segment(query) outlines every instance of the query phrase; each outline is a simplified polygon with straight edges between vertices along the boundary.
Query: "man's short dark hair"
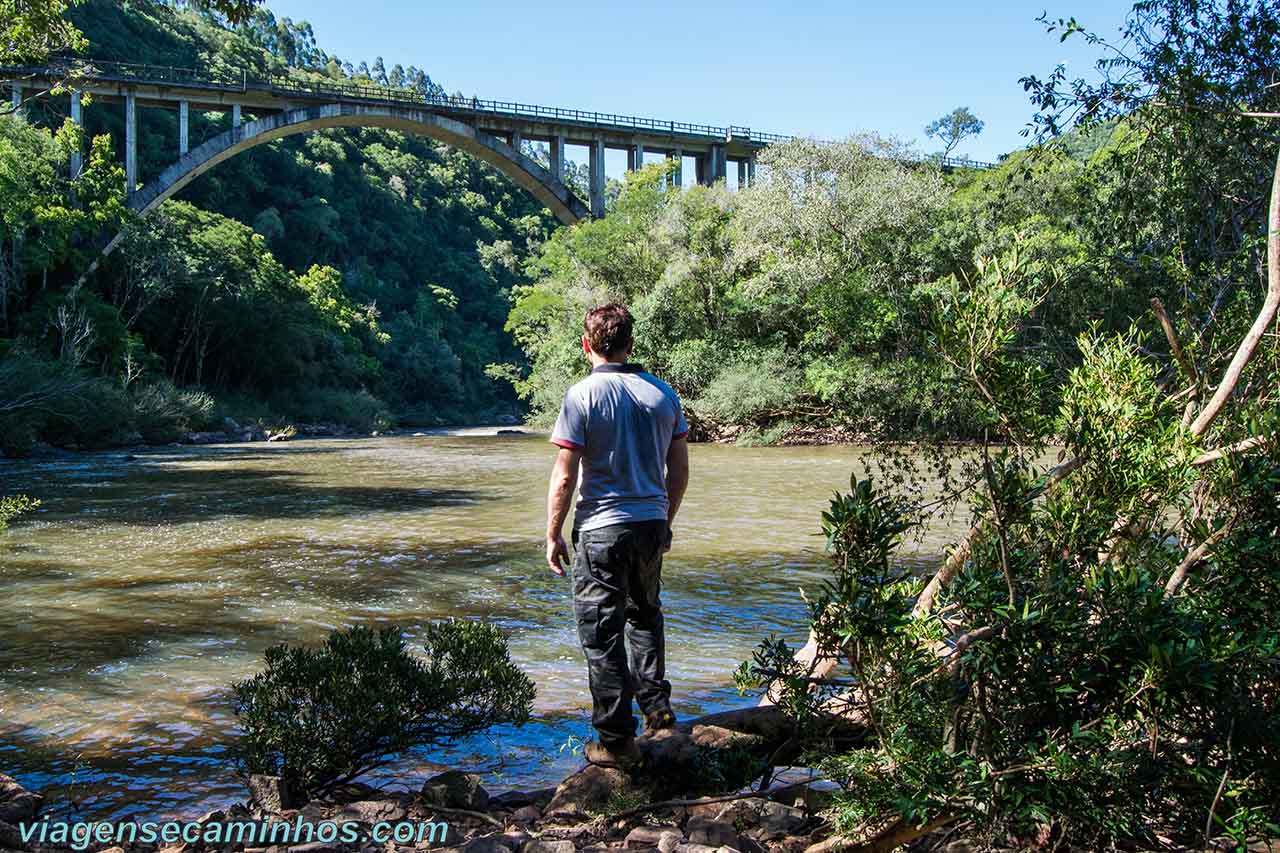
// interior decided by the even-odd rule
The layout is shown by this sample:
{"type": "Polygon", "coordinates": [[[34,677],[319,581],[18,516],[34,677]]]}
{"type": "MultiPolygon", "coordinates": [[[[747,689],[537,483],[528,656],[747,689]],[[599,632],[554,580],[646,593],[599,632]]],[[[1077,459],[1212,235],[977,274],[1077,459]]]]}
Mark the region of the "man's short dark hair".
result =
{"type": "Polygon", "coordinates": [[[634,320],[627,308],[620,303],[611,303],[591,309],[587,314],[584,323],[584,328],[592,350],[599,355],[609,358],[626,350],[632,339],[634,320]]]}

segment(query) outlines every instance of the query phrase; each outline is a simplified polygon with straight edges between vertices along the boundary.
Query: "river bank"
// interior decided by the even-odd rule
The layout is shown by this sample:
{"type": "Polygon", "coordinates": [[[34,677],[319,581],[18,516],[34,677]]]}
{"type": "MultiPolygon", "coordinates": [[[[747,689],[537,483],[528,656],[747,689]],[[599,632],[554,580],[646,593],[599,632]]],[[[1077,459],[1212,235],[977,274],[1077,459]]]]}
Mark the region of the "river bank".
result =
{"type": "Polygon", "coordinates": [[[354,781],[315,801],[297,797],[278,777],[252,776],[245,780],[248,797],[175,821],[198,826],[187,839],[132,840],[147,819],[136,820],[132,831],[121,824],[97,824],[111,828],[80,843],[49,835],[51,827],[75,821],[75,813],[0,774],[0,850],[54,853],[112,850],[140,853],[162,849],[178,853],[274,849],[294,853],[399,853],[430,848],[482,853],[573,853],[578,850],[659,850],[663,853],[799,853],[820,844],[833,830],[820,813],[830,802],[831,788],[802,768],[775,768],[753,788],[760,766],[735,780],[724,772],[750,755],[757,761],[781,755],[790,727],[774,707],[756,707],[698,718],[671,729],[638,737],[645,764],[631,772],[587,764],[551,787],[489,795],[479,775],[455,768],[420,781],[402,778],[399,791],[354,781]],[[417,837],[379,838],[373,827],[417,822],[417,837]],[[343,828],[341,838],[325,838],[322,828],[328,822],[343,828]]]}

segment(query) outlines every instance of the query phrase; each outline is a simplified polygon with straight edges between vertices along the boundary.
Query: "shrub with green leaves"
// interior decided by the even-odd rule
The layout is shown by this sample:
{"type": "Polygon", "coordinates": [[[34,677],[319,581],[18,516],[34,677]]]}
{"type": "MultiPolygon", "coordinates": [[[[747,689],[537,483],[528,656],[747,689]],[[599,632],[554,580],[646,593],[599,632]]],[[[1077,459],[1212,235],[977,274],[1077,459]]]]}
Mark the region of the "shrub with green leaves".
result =
{"type": "Polygon", "coordinates": [[[24,495],[0,497],[0,532],[4,531],[12,519],[24,513],[30,512],[40,505],[40,501],[24,495]]]}
{"type": "Polygon", "coordinates": [[[282,776],[294,789],[313,797],[384,765],[406,750],[439,744],[478,733],[496,724],[523,724],[528,720],[535,689],[531,681],[510,659],[506,640],[495,626],[451,620],[426,626],[423,656],[411,653],[398,627],[377,630],[360,626],[332,633],[320,648],[279,645],[265,651],[263,672],[234,685],[236,710],[243,733],[235,751],[241,771],[282,776]]]}

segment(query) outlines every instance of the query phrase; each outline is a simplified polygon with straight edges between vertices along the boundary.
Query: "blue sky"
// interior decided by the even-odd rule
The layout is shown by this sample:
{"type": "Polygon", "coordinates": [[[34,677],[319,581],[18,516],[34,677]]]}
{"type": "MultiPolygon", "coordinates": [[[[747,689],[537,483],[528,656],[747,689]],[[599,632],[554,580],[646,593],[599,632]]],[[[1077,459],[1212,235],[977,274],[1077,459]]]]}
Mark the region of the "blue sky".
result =
{"type": "Polygon", "coordinates": [[[395,62],[421,67],[446,89],[484,97],[721,125],[734,124],[765,131],[839,138],[859,131],[876,131],[929,146],[922,129],[930,120],[965,105],[987,124],[983,134],[958,151],[984,161],[1027,144],[1020,133],[1033,111],[1017,79],[1027,73],[1047,74],[1060,61],[1083,74],[1097,54],[1077,37],[1062,45],[1034,19],[1045,10],[1054,18],[1067,16],[1112,37],[1132,2],[1093,0],[886,3],[843,0],[658,2],[626,3],[395,0],[266,0],[276,14],[312,22],[320,47],[354,63],[381,55],[389,69],[395,62]]]}

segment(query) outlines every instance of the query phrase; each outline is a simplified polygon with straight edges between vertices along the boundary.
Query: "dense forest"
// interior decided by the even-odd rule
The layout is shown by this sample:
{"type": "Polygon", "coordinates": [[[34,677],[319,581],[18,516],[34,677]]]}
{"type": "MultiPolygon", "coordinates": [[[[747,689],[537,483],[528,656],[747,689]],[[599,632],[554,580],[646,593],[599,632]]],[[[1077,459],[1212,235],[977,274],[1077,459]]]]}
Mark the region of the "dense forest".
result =
{"type": "MultiPolygon", "coordinates": [[[[216,168],[142,223],[131,221],[122,207],[123,110],[114,105],[88,104],[83,139],[65,125],[66,96],[31,101],[25,108],[28,124],[7,117],[0,125],[0,165],[4,227],[0,289],[0,399],[40,398],[8,413],[3,428],[7,450],[20,452],[38,437],[62,445],[93,446],[139,440],[164,440],[232,418],[242,423],[335,422],[361,428],[479,421],[520,411],[510,388],[485,376],[486,365],[521,359],[503,326],[524,259],[545,239],[555,221],[530,196],[488,166],[431,140],[383,130],[335,130],[275,141],[216,168]],[[98,234],[124,227],[129,239],[82,286],[77,283],[92,257],[98,234]],[[67,151],[76,144],[92,149],[84,174],[73,182],[67,174],[67,151]]],[[[343,62],[317,49],[311,29],[257,7],[246,22],[231,28],[218,12],[148,2],[128,4],[91,0],[67,13],[88,39],[83,54],[99,59],[277,75],[352,77],[429,92],[440,88],[418,68],[343,62]]],[[[143,108],[139,116],[139,162],[143,181],[173,160],[177,137],[177,113],[143,108]]],[[[197,112],[190,117],[192,145],[226,129],[229,114],[197,112]]]]}

